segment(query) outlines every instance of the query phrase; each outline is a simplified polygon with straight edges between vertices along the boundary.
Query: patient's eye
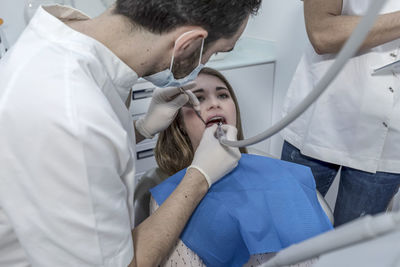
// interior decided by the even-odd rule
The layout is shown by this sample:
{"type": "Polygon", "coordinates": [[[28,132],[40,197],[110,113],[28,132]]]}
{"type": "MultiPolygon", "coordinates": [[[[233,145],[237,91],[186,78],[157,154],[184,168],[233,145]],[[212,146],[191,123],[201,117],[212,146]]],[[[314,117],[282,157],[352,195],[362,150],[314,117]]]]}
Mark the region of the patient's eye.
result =
{"type": "Polygon", "coordinates": [[[226,99],[230,98],[230,95],[227,93],[220,93],[218,96],[218,98],[222,99],[226,99]]]}
{"type": "Polygon", "coordinates": [[[199,102],[203,102],[205,99],[205,97],[204,96],[200,94],[196,94],[196,96],[199,101],[199,102]]]}

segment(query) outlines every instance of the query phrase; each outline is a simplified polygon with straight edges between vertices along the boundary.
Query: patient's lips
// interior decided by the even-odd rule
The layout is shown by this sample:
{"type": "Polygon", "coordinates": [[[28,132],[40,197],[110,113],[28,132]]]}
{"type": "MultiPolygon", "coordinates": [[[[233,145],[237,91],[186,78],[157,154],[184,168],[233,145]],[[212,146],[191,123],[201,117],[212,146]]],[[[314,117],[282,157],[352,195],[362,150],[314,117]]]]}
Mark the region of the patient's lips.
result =
{"type": "Polygon", "coordinates": [[[218,124],[220,121],[222,124],[226,124],[226,118],[224,116],[220,115],[213,115],[215,116],[211,116],[206,120],[206,124],[207,128],[212,126],[214,124],[218,124]]]}

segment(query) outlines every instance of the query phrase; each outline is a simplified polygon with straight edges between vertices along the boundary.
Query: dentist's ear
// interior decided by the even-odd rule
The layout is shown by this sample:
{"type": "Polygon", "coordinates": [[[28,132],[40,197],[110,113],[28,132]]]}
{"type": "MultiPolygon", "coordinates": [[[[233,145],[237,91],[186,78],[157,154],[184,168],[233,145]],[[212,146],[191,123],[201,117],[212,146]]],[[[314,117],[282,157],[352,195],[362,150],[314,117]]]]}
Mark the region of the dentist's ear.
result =
{"type": "Polygon", "coordinates": [[[202,28],[201,27],[183,27],[179,30],[180,34],[177,38],[175,42],[175,58],[179,60],[180,59],[184,59],[192,55],[196,50],[200,48],[203,39],[207,38],[208,34],[208,32],[202,28]],[[187,29],[184,31],[181,30],[185,28],[187,29]]]}

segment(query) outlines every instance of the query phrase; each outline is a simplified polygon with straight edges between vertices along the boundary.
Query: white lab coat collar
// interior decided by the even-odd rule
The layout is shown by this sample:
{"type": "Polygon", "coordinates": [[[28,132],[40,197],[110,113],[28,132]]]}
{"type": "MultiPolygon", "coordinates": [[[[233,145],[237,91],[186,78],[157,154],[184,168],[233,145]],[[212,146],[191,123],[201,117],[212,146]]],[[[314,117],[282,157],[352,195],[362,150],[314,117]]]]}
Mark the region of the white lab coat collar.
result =
{"type": "Polygon", "coordinates": [[[63,45],[77,46],[83,50],[89,50],[102,64],[123,102],[127,99],[131,88],[136,82],[139,76],[133,70],[120,59],[110,50],[100,42],[67,26],[62,20],[83,20],[90,19],[90,17],[73,8],[63,6],[55,5],[53,6],[40,7],[31,21],[28,27],[30,27],[39,34],[48,39],[55,42],[59,40],[63,40],[63,45]],[[68,42],[65,42],[65,36],[68,36],[68,42]]]}

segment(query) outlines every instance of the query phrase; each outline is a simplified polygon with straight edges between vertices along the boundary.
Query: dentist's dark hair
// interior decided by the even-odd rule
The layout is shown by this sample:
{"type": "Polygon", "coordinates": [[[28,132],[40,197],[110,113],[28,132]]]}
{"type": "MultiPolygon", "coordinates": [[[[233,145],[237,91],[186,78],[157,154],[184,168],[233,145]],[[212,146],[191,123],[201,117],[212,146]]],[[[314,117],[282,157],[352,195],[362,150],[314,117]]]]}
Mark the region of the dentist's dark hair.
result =
{"type": "Polygon", "coordinates": [[[262,0],[116,0],[115,13],[122,15],[130,19],[133,24],[139,26],[148,31],[159,34],[166,33],[180,26],[199,26],[208,31],[208,36],[205,42],[209,43],[221,38],[230,38],[236,33],[247,17],[251,14],[256,14],[260,7],[262,0]]]}

